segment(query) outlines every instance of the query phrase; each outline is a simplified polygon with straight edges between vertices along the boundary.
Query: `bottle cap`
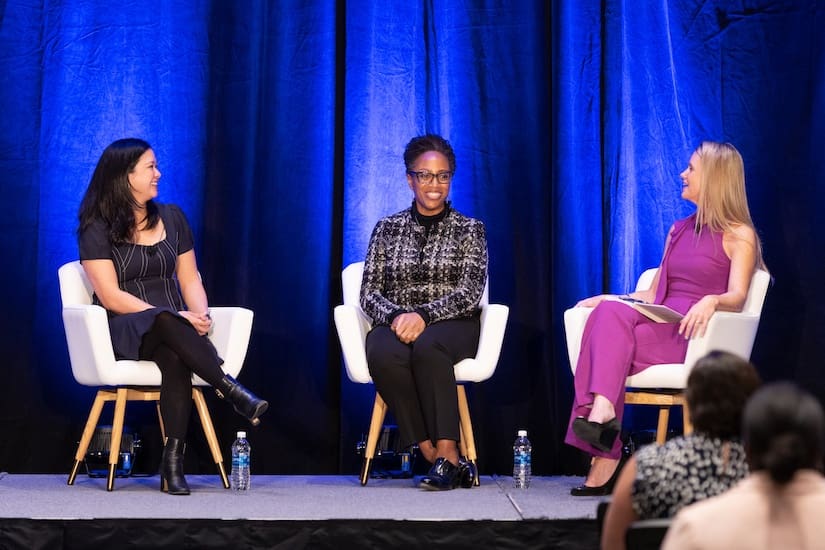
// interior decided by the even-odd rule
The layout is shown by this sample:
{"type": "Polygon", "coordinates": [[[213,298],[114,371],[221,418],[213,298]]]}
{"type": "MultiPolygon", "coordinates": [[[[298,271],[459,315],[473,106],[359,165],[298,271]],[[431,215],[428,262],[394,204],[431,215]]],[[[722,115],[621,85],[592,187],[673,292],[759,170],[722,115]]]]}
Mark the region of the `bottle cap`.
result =
{"type": "Polygon", "coordinates": [[[518,430],[517,435],[520,437],[526,437],[527,435],[527,431],[525,430],[518,430]]]}
{"type": "Polygon", "coordinates": [[[240,439],[245,439],[246,437],[246,432],[244,431],[238,431],[237,434],[237,438],[240,439]]]}

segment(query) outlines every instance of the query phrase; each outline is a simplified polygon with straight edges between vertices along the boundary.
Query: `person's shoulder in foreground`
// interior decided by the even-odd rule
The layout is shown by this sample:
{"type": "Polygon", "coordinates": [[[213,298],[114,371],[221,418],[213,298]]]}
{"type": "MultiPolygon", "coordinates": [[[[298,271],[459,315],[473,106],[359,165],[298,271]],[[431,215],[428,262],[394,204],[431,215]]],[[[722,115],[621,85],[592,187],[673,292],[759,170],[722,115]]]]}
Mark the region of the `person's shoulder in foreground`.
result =
{"type": "Polygon", "coordinates": [[[780,382],[766,385],[755,393],[746,406],[742,428],[743,438],[752,474],[731,490],[718,496],[687,507],[678,513],[663,542],[664,549],[700,548],[705,549],[740,548],[757,549],[778,548],[811,549],[825,547],[825,524],[822,520],[822,511],[825,507],[825,480],[821,473],[825,451],[825,415],[818,400],[792,383],[780,382]]]}

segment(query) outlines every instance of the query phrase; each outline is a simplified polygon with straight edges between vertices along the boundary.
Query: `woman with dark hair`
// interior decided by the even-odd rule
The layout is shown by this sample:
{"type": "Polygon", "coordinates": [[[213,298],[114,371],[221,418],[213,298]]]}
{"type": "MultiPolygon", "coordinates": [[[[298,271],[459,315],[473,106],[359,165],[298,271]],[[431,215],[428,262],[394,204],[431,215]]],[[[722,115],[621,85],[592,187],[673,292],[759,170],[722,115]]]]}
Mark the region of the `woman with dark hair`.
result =
{"type": "Polygon", "coordinates": [[[160,173],[154,152],[146,141],[130,138],[112,142],[102,153],[80,206],[78,232],[80,260],[94,290],[94,302],[107,310],[113,347],[118,359],[153,360],[161,370],[160,409],[167,437],[160,466],[161,490],[177,495],[188,495],[190,491],[183,473],[183,458],[186,434],[192,401],[192,375],[196,374],[215,388],[217,394],[231,403],[237,412],[256,424],[269,406],[220,369],[223,362],[206,336],[212,325],[206,294],[197,269],[192,232],[183,212],[175,205],[155,203],[160,173]]]}
{"type": "Polygon", "coordinates": [[[663,544],[664,549],[717,549],[746,548],[750,550],[773,549],[817,549],[825,547],[825,522],[821,519],[825,505],[825,479],[822,474],[825,451],[825,415],[819,400],[787,381],[767,385],[754,394],[745,409],[742,434],[751,474],[728,492],[685,508],[677,515],[668,531],[663,544]]]}
{"type": "Polygon", "coordinates": [[[668,233],[660,266],[649,288],[631,293],[623,298],[669,306],[684,315],[679,323],[656,323],[611,295],[598,295],[580,301],[576,306],[594,308],[586,321],[574,378],[575,395],[565,442],[593,456],[585,483],[570,490],[573,496],[589,496],[609,494],[618,475],[622,444],[620,437],[626,378],[656,364],[679,363],[684,361],[689,339],[703,336],[709,320],[716,311],[740,311],[745,303],[754,270],[763,266],[760,241],[750,215],[747,201],[743,158],[732,144],[705,141],[691,155],[687,168],[680,174],[682,198],[696,205],[696,212],[675,222],[668,233]]]}
{"type": "Polygon", "coordinates": [[[606,514],[602,537],[602,549],[624,549],[626,530],[632,522],[641,519],[671,518],[680,509],[692,503],[724,492],[745,477],[748,472],[744,449],[740,440],[741,421],[746,402],[761,383],[753,364],[729,352],[714,351],[697,361],[689,376],[686,391],[687,406],[694,430],[692,434],[672,439],[663,445],[649,445],[641,448],[630,458],[620,474],[606,514]]]}
{"type": "Polygon", "coordinates": [[[460,458],[457,443],[460,434],[454,363],[476,355],[480,330],[479,307],[487,276],[487,249],[485,228],[482,222],[458,213],[447,200],[456,166],[454,151],[448,141],[436,134],[414,137],[407,145],[404,154],[408,185],[414,196],[411,207],[380,220],[374,228],[368,247],[361,290],[361,307],[374,323],[367,337],[366,351],[369,370],[378,391],[395,416],[404,446],[416,443],[423,457],[434,465],[420,483],[423,488],[441,490],[472,486],[476,473],[472,464],[460,458]]]}

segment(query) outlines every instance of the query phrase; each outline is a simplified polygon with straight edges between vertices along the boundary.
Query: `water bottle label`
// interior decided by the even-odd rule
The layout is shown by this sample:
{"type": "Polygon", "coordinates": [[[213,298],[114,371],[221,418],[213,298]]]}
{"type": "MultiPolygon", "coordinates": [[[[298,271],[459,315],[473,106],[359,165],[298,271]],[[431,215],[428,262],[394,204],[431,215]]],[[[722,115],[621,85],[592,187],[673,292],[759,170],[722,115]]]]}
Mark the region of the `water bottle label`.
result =
{"type": "Polygon", "coordinates": [[[514,453],[514,463],[524,466],[529,466],[531,463],[531,454],[526,452],[520,452],[518,451],[514,453]]]}
{"type": "Polygon", "coordinates": [[[243,453],[245,454],[238,454],[233,456],[232,461],[232,466],[243,467],[249,467],[250,461],[250,455],[243,453]]]}

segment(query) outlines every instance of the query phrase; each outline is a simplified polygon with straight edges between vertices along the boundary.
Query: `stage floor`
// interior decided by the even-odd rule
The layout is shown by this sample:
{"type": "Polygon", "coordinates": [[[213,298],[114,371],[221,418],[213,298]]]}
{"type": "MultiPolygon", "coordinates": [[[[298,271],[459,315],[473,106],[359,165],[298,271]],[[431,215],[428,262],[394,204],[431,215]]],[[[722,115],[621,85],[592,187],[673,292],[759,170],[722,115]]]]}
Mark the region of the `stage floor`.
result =
{"type": "Polygon", "coordinates": [[[74,486],[66,485],[66,475],[0,474],[0,518],[58,519],[64,520],[118,518],[293,520],[363,519],[445,521],[488,520],[511,521],[530,519],[595,519],[598,497],[570,497],[569,489],[583,480],[579,477],[535,477],[527,491],[512,488],[512,477],[482,476],[480,487],[441,492],[418,489],[412,479],[371,479],[367,486],[361,487],[356,476],[292,476],[260,475],[252,477],[252,489],[242,496],[223,488],[218,476],[188,475],[187,480],[192,490],[189,497],[174,497],[159,492],[159,476],[116,478],[114,492],[105,491],[105,478],[91,478],[79,473],[74,486]]]}
{"type": "Polygon", "coordinates": [[[528,490],[513,489],[511,477],[481,476],[481,487],[440,492],[419,489],[412,479],[371,479],[366,487],[360,486],[357,476],[301,476],[253,475],[250,493],[239,495],[223,488],[217,475],[187,475],[192,494],[184,498],[160,493],[158,476],[117,478],[113,492],[105,491],[106,478],[91,478],[79,473],[74,486],[66,485],[67,475],[0,474],[0,550],[131,548],[136,549],[282,549],[353,548],[397,549],[442,548],[474,550],[498,548],[583,550],[597,548],[599,537],[596,513],[601,497],[570,497],[569,489],[582,481],[577,477],[536,477],[528,490]]]}

